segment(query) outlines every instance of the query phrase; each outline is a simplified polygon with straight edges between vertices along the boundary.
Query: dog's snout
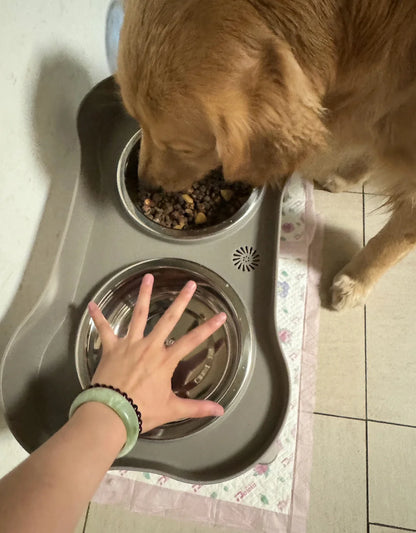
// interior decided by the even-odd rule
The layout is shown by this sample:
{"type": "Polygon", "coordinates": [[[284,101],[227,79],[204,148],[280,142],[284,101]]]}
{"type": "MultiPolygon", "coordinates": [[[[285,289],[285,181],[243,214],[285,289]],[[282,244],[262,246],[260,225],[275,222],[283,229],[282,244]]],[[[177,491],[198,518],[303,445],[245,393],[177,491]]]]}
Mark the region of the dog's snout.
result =
{"type": "Polygon", "coordinates": [[[161,188],[159,186],[152,180],[148,176],[139,174],[139,180],[141,184],[146,190],[151,191],[155,191],[161,188]]]}
{"type": "Polygon", "coordinates": [[[140,158],[138,169],[138,176],[139,180],[143,187],[150,191],[156,191],[159,187],[155,181],[152,177],[149,172],[149,165],[147,161],[143,163],[140,158]]]}

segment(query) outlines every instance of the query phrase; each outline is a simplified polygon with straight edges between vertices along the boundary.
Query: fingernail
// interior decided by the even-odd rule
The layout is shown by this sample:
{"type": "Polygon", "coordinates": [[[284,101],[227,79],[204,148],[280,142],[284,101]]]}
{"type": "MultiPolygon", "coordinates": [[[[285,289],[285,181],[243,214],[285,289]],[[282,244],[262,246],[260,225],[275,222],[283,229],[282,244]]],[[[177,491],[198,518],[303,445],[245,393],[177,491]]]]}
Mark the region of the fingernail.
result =
{"type": "Polygon", "coordinates": [[[96,309],[97,307],[97,304],[94,302],[93,301],[89,302],[88,306],[88,310],[91,315],[96,309]]]}
{"type": "Polygon", "coordinates": [[[218,315],[217,316],[217,322],[221,324],[222,323],[223,323],[227,320],[227,316],[226,313],[223,312],[218,315]]]}
{"type": "Polygon", "coordinates": [[[146,274],[143,278],[142,283],[145,285],[150,285],[153,281],[153,275],[151,274],[146,274]]]}
{"type": "Polygon", "coordinates": [[[221,405],[217,404],[216,409],[215,408],[213,416],[222,416],[224,413],[224,409],[221,405]]]}
{"type": "Polygon", "coordinates": [[[186,290],[190,292],[195,290],[196,288],[196,283],[193,281],[189,281],[185,286],[186,290]]]}

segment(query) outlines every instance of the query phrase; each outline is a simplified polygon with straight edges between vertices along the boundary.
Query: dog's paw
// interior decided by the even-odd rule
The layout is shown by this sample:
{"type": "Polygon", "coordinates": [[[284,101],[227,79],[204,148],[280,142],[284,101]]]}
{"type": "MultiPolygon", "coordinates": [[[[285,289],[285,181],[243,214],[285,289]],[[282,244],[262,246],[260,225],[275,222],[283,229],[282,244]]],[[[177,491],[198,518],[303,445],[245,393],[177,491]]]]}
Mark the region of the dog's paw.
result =
{"type": "Polygon", "coordinates": [[[339,175],[335,173],[328,176],[326,180],[322,183],[322,187],[326,190],[330,192],[337,193],[343,192],[347,190],[351,187],[351,183],[346,180],[339,175]]]}
{"type": "Polygon", "coordinates": [[[357,280],[344,273],[340,272],[334,279],[331,289],[331,298],[332,308],[338,311],[358,306],[365,302],[369,289],[357,280]]]}

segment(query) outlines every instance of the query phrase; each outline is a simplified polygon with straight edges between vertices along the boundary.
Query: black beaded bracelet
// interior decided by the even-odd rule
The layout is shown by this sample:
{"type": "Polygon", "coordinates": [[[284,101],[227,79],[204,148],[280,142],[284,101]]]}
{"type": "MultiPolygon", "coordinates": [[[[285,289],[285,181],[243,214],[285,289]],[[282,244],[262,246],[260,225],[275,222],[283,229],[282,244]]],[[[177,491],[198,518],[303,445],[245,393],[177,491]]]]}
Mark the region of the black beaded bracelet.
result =
{"type": "Polygon", "coordinates": [[[124,397],[131,405],[136,413],[138,419],[139,429],[139,436],[142,432],[142,420],[141,413],[138,408],[138,407],[128,395],[124,392],[123,392],[118,388],[113,387],[112,385],[108,385],[95,383],[96,384],[93,384],[89,385],[88,389],[97,388],[105,388],[110,389],[118,393],[124,397]]]}

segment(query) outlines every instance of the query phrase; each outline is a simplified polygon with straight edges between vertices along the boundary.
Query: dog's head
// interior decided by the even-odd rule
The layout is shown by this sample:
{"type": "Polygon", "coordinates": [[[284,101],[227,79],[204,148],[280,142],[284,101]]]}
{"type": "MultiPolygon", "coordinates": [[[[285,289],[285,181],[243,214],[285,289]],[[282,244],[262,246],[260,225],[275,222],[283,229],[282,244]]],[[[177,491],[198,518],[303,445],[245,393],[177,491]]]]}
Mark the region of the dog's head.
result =
{"type": "Polygon", "coordinates": [[[226,17],[219,6],[226,4],[213,2],[209,8],[191,0],[174,0],[151,2],[132,0],[127,5],[125,22],[121,37],[117,78],[125,107],[141,124],[143,133],[138,176],[168,190],[183,190],[221,164],[226,181],[245,181],[257,187],[271,182],[279,184],[311,154],[325,143],[326,130],[323,121],[319,95],[299,65],[286,42],[272,34],[257,21],[253,13],[234,10],[226,17]]]}

